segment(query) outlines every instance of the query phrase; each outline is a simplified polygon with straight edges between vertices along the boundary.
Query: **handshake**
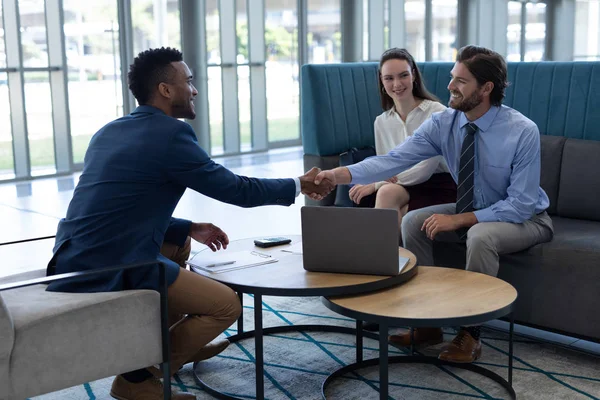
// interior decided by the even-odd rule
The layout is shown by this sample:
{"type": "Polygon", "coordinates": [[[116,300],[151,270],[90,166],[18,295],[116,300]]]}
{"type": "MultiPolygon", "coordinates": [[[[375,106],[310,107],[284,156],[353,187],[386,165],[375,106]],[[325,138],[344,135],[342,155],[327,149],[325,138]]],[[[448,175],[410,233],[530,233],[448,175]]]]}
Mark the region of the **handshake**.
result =
{"type": "Polygon", "coordinates": [[[314,200],[320,200],[327,196],[335,187],[337,183],[336,182],[335,175],[332,170],[322,171],[318,167],[313,167],[312,169],[299,178],[301,186],[301,192],[314,200]]]}

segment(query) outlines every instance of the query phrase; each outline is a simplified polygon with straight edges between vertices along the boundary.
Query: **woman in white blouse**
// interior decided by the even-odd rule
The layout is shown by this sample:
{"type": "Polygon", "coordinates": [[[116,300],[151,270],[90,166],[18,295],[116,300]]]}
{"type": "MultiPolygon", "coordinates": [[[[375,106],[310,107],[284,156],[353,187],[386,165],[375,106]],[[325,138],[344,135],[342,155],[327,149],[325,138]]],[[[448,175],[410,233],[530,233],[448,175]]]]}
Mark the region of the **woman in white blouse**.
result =
{"type": "MultiPolygon", "coordinates": [[[[443,111],[446,107],[439,102],[425,87],[420,73],[411,54],[405,49],[393,48],[384,52],[381,58],[379,68],[379,88],[382,107],[385,111],[377,117],[374,124],[376,154],[385,154],[408,138],[432,113],[443,111]]],[[[375,208],[390,208],[398,210],[398,222],[400,226],[403,217],[408,211],[437,204],[452,203],[456,201],[456,185],[448,171],[447,166],[441,155],[419,163],[410,169],[397,175],[395,182],[379,182],[366,185],[355,185],[349,190],[350,199],[358,204],[367,196],[376,193],[375,208]]]]}

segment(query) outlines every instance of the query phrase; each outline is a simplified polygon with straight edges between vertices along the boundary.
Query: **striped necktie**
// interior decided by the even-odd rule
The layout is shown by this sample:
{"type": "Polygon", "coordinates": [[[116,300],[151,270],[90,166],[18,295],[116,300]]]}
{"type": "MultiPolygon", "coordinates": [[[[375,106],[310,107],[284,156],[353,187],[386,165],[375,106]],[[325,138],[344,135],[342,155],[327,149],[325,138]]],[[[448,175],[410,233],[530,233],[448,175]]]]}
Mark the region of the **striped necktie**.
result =
{"type": "MultiPolygon", "coordinates": [[[[456,212],[457,214],[469,212],[473,211],[474,170],[475,154],[475,134],[478,128],[473,122],[466,125],[466,135],[462,145],[460,158],[458,178],[456,212]]],[[[468,229],[462,228],[456,231],[461,240],[465,238],[468,229]]]]}

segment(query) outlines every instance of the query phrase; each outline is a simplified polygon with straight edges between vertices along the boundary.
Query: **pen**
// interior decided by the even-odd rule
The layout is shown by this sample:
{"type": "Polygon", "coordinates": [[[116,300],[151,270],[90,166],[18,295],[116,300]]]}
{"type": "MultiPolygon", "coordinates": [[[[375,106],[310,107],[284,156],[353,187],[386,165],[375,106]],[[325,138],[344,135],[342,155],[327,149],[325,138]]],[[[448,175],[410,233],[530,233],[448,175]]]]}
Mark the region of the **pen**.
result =
{"type": "Polygon", "coordinates": [[[216,263],[210,266],[211,267],[225,266],[227,265],[234,264],[235,262],[235,260],[231,261],[228,261],[216,263]]]}

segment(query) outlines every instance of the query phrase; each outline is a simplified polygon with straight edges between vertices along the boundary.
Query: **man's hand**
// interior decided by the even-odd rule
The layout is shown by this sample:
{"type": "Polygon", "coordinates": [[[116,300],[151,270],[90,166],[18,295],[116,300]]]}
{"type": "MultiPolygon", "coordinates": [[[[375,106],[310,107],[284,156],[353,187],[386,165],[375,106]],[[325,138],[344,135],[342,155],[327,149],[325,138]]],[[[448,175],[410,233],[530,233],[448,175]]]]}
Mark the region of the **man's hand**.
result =
{"type": "Polygon", "coordinates": [[[206,245],[214,252],[221,249],[221,248],[226,249],[229,242],[227,234],[218,227],[210,223],[192,223],[190,230],[190,236],[195,240],[206,245]]]}
{"type": "Polygon", "coordinates": [[[337,181],[334,170],[324,170],[326,171],[321,171],[317,174],[315,179],[314,182],[315,184],[319,185],[324,181],[328,181],[335,186],[336,184],[337,186],[337,181]]]}
{"type": "Polygon", "coordinates": [[[329,179],[322,180],[318,185],[315,181],[315,179],[321,171],[319,168],[314,167],[304,175],[299,178],[301,186],[301,192],[309,197],[314,200],[321,200],[331,192],[335,186],[329,179]]]}
{"type": "Polygon", "coordinates": [[[349,197],[354,203],[359,204],[361,200],[365,197],[370,195],[376,192],[375,183],[366,185],[362,185],[358,184],[353,186],[349,191],[349,197]]]}
{"type": "Polygon", "coordinates": [[[393,183],[397,183],[398,181],[398,180],[397,176],[394,176],[386,180],[386,182],[393,183]]]}
{"type": "Polygon", "coordinates": [[[478,222],[475,213],[469,212],[467,213],[453,215],[439,214],[434,214],[425,220],[421,229],[423,231],[425,231],[428,238],[433,240],[437,234],[441,232],[452,231],[465,227],[469,228],[478,222]]]}

